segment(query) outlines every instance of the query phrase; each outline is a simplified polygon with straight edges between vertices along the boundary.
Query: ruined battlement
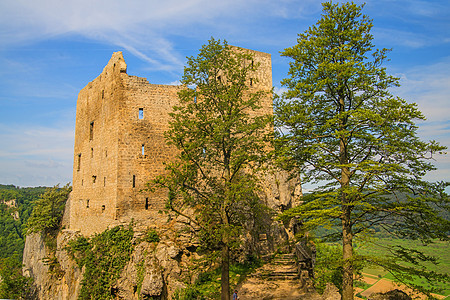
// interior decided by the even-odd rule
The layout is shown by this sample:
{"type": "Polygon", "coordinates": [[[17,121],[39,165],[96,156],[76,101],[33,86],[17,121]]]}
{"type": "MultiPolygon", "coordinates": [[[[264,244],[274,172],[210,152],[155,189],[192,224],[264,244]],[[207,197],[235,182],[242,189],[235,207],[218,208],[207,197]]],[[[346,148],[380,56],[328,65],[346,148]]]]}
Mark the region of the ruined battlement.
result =
{"type": "MultiPolygon", "coordinates": [[[[168,128],[169,114],[178,102],[177,92],[184,87],[179,86],[152,84],[145,78],[128,75],[125,61],[121,52],[115,52],[100,75],[80,91],[77,102],[73,173],[73,189],[71,197],[69,224],[70,229],[80,231],[85,235],[101,232],[110,227],[133,220],[157,218],[158,211],[162,209],[168,193],[162,189],[154,192],[143,192],[147,182],[164,173],[164,163],[173,159],[176,153],[175,149],[167,145],[164,138],[164,133],[168,128]]],[[[258,79],[248,84],[253,88],[270,91],[272,87],[271,54],[238,48],[242,51],[250,51],[254,56],[254,61],[260,65],[253,78],[258,79]]],[[[264,99],[261,110],[255,113],[272,113],[272,98],[269,96],[264,99]]]]}

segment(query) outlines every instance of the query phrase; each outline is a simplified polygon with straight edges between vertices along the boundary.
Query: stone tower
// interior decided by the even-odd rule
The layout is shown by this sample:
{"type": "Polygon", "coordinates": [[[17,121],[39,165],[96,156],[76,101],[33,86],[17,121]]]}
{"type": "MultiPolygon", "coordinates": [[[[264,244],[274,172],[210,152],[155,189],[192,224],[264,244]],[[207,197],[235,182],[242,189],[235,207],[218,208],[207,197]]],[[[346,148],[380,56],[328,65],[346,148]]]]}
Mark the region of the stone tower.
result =
{"type": "MultiPolygon", "coordinates": [[[[159,210],[163,209],[167,191],[159,190],[152,193],[142,191],[150,180],[164,173],[164,163],[173,159],[177,151],[165,144],[164,133],[168,128],[169,114],[178,102],[177,92],[184,87],[178,86],[150,84],[145,78],[126,75],[127,67],[121,52],[115,52],[100,75],[80,91],[77,102],[73,174],[73,190],[71,195],[69,225],[71,230],[78,230],[85,235],[101,232],[111,226],[130,222],[131,219],[157,222],[159,210]]],[[[270,54],[238,48],[241,51],[249,51],[254,57],[254,63],[261,64],[250,83],[251,89],[262,89],[268,91],[272,90],[272,75],[270,54]]],[[[262,110],[255,113],[272,113],[272,97],[266,97],[262,104],[262,110]]]]}

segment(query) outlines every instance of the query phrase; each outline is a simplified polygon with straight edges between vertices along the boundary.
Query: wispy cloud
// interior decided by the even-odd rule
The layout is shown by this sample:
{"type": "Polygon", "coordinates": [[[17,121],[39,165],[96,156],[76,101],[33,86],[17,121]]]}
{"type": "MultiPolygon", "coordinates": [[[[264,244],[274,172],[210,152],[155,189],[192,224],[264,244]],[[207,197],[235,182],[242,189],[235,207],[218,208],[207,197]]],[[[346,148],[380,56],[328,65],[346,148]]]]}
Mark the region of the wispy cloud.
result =
{"type": "MultiPolygon", "coordinates": [[[[449,118],[450,106],[450,69],[450,57],[446,57],[437,63],[430,65],[420,65],[395,75],[400,77],[401,87],[397,88],[393,90],[394,94],[400,96],[408,101],[417,103],[419,110],[423,112],[427,120],[418,123],[419,127],[418,133],[423,140],[436,140],[441,144],[450,148],[450,122],[449,118]]],[[[435,155],[435,164],[439,169],[429,173],[425,178],[429,180],[441,180],[448,177],[450,173],[450,155],[435,155]]]]}
{"type": "Polygon", "coordinates": [[[72,176],[73,146],[74,135],[73,128],[49,128],[40,126],[33,128],[23,126],[15,127],[11,127],[4,124],[0,124],[0,140],[7,141],[0,144],[0,163],[2,167],[0,170],[0,182],[5,183],[11,183],[19,185],[33,186],[42,185],[53,185],[62,180],[66,183],[70,181],[72,176]]]}
{"type": "Polygon", "coordinates": [[[126,2],[118,0],[102,0],[96,1],[88,0],[68,1],[50,0],[31,1],[21,0],[6,0],[0,2],[0,10],[2,14],[0,21],[0,43],[5,47],[13,47],[38,41],[77,35],[100,42],[124,48],[150,65],[153,69],[172,71],[182,66],[184,57],[170,41],[170,36],[186,36],[202,30],[207,38],[215,33],[228,33],[233,32],[237,35],[241,32],[250,38],[246,28],[252,26],[252,30],[270,25],[270,18],[279,18],[296,19],[315,14],[321,10],[321,4],[315,0],[306,0],[302,1],[292,0],[273,1],[265,0],[224,0],[220,1],[202,0],[168,0],[164,1],[154,0],[132,0],[126,2]],[[237,22],[244,26],[236,26],[237,22]]]}
{"type": "Polygon", "coordinates": [[[410,101],[418,104],[420,110],[423,112],[430,123],[441,122],[446,122],[449,118],[450,94],[450,57],[447,57],[436,63],[431,65],[420,65],[400,73],[395,74],[400,78],[401,87],[394,89],[395,93],[410,101]]]}

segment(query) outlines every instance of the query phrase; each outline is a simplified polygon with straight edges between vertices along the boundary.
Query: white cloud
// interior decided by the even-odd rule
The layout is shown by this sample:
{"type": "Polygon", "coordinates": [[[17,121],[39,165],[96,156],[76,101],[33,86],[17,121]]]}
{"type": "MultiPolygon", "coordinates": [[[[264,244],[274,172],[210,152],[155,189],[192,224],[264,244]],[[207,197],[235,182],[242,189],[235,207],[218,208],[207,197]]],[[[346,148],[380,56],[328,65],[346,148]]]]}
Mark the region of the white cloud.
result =
{"type": "Polygon", "coordinates": [[[59,129],[55,128],[37,127],[31,129],[23,126],[19,126],[13,127],[0,124],[0,140],[7,141],[0,144],[0,182],[5,183],[10,183],[22,186],[35,186],[42,185],[51,186],[59,182],[63,184],[70,181],[72,176],[73,147],[74,135],[73,128],[63,128],[59,129]]]}
{"type": "Polygon", "coordinates": [[[377,39],[383,41],[383,44],[390,45],[398,45],[413,48],[420,48],[428,45],[437,43],[436,37],[431,37],[424,34],[419,33],[411,31],[404,31],[396,29],[384,28],[375,28],[371,31],[377,39]]]}
{"type": "Polygon", "coordinates": [[[10,46],[69,35],[80,35],[90,39],[123,47],[150,64],[157,69],[167,68],[167,64],[178,66],[182,64],[181,56],[176,53],[166,36],[175,33],[181,34],[186,30],[185,26],[195,24],[203,24],[214,25],[213,20],[223,14],[231,13],[242,14],[250,8],[256,1],[244,1],[234,0],[222,1],[194,0],[176,1],[172,0],[156,1],[137,0],[133,1],[106,0],[98,1],[86,0],[70,1],[48,0],[35,1],[19,0],[1,1],[0,8],[2,15],[0,22],[0,43],[4,46],[10,46]]]}
{"type": "MultiPolygon", "coordinates": [[[[419,128],[418,133],[421,138],[426,141],[431,140],[436,140],[442,145],[450,148],[450,121],[449,117],[450,107],[450,71],[450,57],[442,59],[440,62],[430,65],[419,65],[395,76],[400,77],[401,87],[393,89],[393,93],[405,99],[409,102],[414,102],[418,104],[419,110],[423,112],[427,120],[418,122],[419,128]]],[[[450,155],[435,155],[435,164],[439,170],[430,172],[425,178],[432,181],[439,180],[445,180],[450,181],[450,155]]]]}
{"type": "Polygon", "coordinates": [[[288,91],[289,90],[285,87],[279,87],[275,86],[274,88],[274,92],[275,94],[280,96],[284,93],[288,91]]]}
{"type": "Polygon", "coordinates": [[[52,0],[29,1],[25,0],[5,0],[0,2],[0,10],[2,14],[0,21],[0,42],[5,48],[73,35],[77,35],[96,41],[124,48],[148,63],[152,69],[171,71],[178,69],[183,65],[184,57],[170,41],[170,36],[189,36],[196,32],[208,37],[218,32],[225,33],[224,38],[231,32],[237,35],[245,35],[247,39],[254,36],[253,28],[258,30],[258,26],[268,26],[269,18],[300,18],[318,13],[321,9],[320,3],[315,0],[284,0],[280,1],[260,0],[217,0],[132,0],[128,1],[114,0],[68,0],[64,1],[52,0]]]}
{"type": "Polygon", "coordinates": [[[394,89],[394,93],[404,98],[408,101],[417,103],[420,109],[425,115],[429,123],[440,122],[444,122],[449,120],[448,116],[450,109],[450,56],[437,63],[430,65],[420,65],[410,69],[402,73],[394,74],[400,78],[401,87],[394,89]]]}

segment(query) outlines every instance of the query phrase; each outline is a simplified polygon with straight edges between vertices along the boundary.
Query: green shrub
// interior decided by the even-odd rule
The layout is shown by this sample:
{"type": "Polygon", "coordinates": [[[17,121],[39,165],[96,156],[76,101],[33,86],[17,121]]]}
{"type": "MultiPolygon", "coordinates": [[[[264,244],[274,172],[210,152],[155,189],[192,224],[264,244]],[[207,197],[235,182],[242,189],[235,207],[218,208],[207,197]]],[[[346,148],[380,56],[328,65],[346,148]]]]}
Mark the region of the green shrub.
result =
{"type": "Polygon", "coordinates": [[[160,240],[160,238],[157,232],[153,229],[148,229],[145,236],[145,240],[150,243],[153,242],[159,242],[160,240]]]}
{"type": "Polygon", "coordinates": [[[314,270],[315,274],[313,281],[316,289],[319,293],[323,292],[325,288],[327,283],[332,282],[341,292],[342,288],[342,250],[339,245],[335,245],[323,243],[318,242],[320,243],[316,243],[316,262],[314,270]]]}
{"type": "Polygon", "coordinates": [[[126,229],[121,226],[117,226],[93,237],[89,239],[82,237],[69,242],[68,251],[77,263],[80,268],[85,267],[79,299],[114,299],[115,297],[112,287],[119,277],[121,272],[129,260],[133,249],[132,241],[133,235],[133,230],[131,226],[126,229]]]}
{"type": "Polygon", "coordinates": [[[26,226],[28,234],[36,232],[41,232],[47,234],[59,229],[62,219],[64,213],[65,205],[72,188],[68,184],[61,188],[57,185],[52,188],[48,188],[44,194],[35,202],[33,210],[29,218],[26,226]]]}

